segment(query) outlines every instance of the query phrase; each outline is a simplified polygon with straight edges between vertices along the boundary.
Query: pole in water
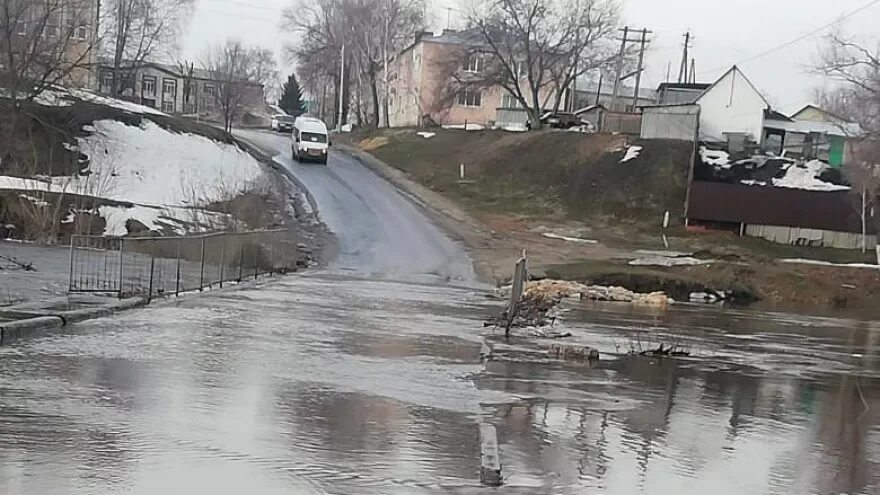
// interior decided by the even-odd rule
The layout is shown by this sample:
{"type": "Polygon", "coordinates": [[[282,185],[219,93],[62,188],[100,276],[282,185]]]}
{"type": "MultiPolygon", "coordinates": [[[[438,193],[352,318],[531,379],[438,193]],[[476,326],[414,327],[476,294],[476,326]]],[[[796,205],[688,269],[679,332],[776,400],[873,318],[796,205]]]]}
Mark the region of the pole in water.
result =
{"type": "Polygon", "coordinates": [[[463,164],[460,164],[460,179],[463,180],[465,179],[465,164],[461,163],[463,164]]]}
{"type": "Polygon", "coordinates": [[[663,229],[668,229],[670,220],[670,212],[667,210],[664,215],[663,224],[663,229]]]}

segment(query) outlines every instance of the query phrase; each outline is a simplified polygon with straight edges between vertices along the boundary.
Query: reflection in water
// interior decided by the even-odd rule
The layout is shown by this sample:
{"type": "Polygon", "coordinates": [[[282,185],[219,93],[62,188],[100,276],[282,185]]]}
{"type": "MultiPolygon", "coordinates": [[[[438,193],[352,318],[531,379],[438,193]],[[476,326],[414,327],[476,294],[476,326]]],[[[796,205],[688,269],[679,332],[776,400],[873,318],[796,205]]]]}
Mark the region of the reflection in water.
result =
{"type": "Polygon", "coordinates": [[[532,339],[488,336],[496,344],[497,358],[484,364],[479,360],[483,316],[498,312],[477,293],[448,287],[359,280],[319,274],[289,278],[261,289],[243,288],[156,306],[65,330],[66,334],[27,341],[0,350],[0,494],[173,493],[374,493],[379,494],[478,493],[479,421],[498,426],[507,493],[703,494],[880,493],[880,375],[878,368],[878,323],[677,307],[666,312],[597,304],[570,308],[562,325],[574,334],[572,341],[597,347],[604,358],[593,366],[549,360],[532,339]],[[696,354],[686,360],[626,357],[634,341],[650,343],[686,340],[696,354]]]}

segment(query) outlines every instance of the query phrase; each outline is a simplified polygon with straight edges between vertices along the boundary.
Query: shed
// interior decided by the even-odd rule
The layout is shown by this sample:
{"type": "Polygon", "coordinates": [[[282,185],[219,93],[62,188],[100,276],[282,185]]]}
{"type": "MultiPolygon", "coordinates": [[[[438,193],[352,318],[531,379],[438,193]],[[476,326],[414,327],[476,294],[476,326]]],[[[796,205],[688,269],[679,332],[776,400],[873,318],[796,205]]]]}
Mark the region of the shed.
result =
{"type": "Polygon", "coordinates": [[[645,139],[663,139],[687,141],[695,141],[697,130],[697,126],[700,116],[700,106],[695,104],[677,104],[673,105],[656,105],[642,107],[642,121],[640,138],[645,139]]]}
{"type": "Polygon", "coordinates": [[[770,108],[770,104],[737,66],[733,66],[694,101],[700,106],[700,139],[709,142],[727,142],[725,135],[741,134],[756,142],[760,142],[763,136],[764,111],[770,108]]]}

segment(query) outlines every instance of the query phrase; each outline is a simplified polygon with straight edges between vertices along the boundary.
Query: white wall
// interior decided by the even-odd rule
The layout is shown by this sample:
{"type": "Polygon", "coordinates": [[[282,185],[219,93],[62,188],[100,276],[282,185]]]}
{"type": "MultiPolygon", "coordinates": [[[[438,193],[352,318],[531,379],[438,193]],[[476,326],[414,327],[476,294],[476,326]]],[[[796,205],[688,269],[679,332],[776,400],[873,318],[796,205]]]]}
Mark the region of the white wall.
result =
{"type": "Polygon", "coordinates": [[[701,108],[700,129],[701,140],[708,141],[722,142],[726,141],[724,133],[747,133],[755,142],[760,142],[762,137],[764,110],[768,104],[737,68],[729,72],[697,101],[701,108]]]}

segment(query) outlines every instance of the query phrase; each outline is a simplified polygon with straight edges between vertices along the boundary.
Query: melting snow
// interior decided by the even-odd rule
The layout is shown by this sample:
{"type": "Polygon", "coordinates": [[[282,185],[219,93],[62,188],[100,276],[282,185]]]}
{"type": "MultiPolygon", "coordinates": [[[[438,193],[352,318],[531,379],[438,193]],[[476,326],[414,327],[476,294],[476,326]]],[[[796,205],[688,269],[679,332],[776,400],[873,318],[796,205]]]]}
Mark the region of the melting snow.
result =
{"type": "Polygon", "coordinates": [[[564,236],[558,234],[552,233],[544,233],[543,236],[547,238],[566,241],[570,242],[586,244],[598,244],[598,241],[594,240],[586,239],[564,236]]]}
{"type": "Polygon", "coordinates": [[[728,152],[717,150],[711,150],[705,147],[700,147],[700,155],[703,162],[714,166],[718,166],[722,168],[731,168],[729,156],[728,152]]]}
{"type": "Polygon", "coordinates": [[[625,156],[620,160],[620,163],[624,163],[639,157],[640,153],[644,147],[640,146],[629,146],[626,150],[625,156]]]}
{"type": "Polygon", "coordinates": [[[880,265],[861,263],[848,263],[844,264],[838,263],[833,263],[824,261],[805,259],[782,259],[781,262],[791,264],[801,264],[821,266],[840,267],[857,268],[880,269],[880,265]]]}
{"type": "Polygon", "coordinates": [[[819,191],[835,191],[848,190],[851,188],[847,186],[838,185],[823,181],[818,178],[821,173],[828,168],[827,164],[818,160],[813,160],[800,165],[791,165],[786,169],[786,173],[784,177],[779,179],[773,179],[773,185],[779,187],[819,191]]]}
{"type": "Polygon", "coordinates": [[[429,139],[435,136],[436,134],[437,133],[429,132],[417,132],[417,136],[418,135],[426,139],[429,139]]]}

